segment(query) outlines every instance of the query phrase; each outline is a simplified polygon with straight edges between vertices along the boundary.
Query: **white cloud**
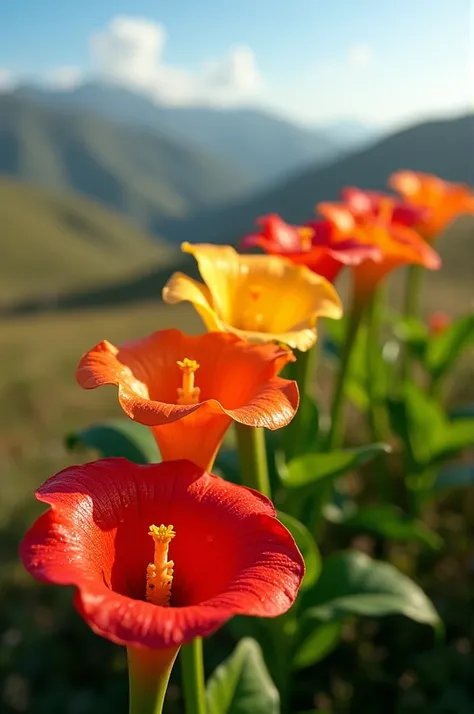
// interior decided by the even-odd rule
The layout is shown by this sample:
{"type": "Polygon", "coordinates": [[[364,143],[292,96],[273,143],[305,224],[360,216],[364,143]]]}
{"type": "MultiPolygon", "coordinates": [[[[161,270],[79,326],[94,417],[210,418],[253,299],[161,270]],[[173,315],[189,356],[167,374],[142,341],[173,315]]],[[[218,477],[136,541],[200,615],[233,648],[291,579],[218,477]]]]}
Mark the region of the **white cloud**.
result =
{"type": "Polygon", "coordinates": [[[356,44],[349,48],[348,58],[350,66],[357,68],[362,68],[366,67],[372,63],[373,57],[373,52],[371,47],[367,44],[356,44]]]}
{"type": "Polygon", "coordinates": [[[216,60],[210,60],[196,71],[192,72],[167,64],[163,58],[167,37],[166,30],[162,25],[144,18],[132,17],[115,17],[104,30],[94,33],[90,41],[90,47],[97,70],[103,79],[146,92],[158,101],[170,104],[207,104],[219,106],[244,102],[253,96],[261,81],[254,54],[247,46],[237,46],[230,49],[226,56],[216,60]]]}
{"type": "Polygon", "coordinates": [[[11,90],[15,86],[15,81],[13,76],[10,71],[5,68],[0,68],[0,93],[7,92],[11,90]]]}
{"type": "Polygon", "coordinates": [[[79,68],[71,66],[62,66],[64,67],[59,67],[51,71],[45,78],[44,82],[56,90],[67,90],[72,89],[80,84],[83,78],[82,72],[79,68]]]}

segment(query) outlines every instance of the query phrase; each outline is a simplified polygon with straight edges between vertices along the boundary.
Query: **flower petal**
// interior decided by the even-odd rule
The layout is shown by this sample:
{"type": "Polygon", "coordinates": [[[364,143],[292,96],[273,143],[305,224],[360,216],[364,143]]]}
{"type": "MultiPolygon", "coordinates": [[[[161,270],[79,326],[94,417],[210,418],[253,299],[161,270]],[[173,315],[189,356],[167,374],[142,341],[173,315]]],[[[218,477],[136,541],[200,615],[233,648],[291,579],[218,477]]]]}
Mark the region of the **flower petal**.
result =
{"type": "MultiPolygon", "coordinates": [[[[330,317],[338,320],[342,315],[341,301],[333,286],[323,277],[316,274],[304,266],[297,266],[292,261],[276,255],[252,255],[240,256],[229,246],[205,245],[185,246],[206,269],[202,273],[212,278],[211,265],[219,274],[219,279],[214,286],[214,292],[221,288],[224,296],[220,303],[213,298],[212,317],[203,318],[207,326],[212,319],[212,324],[221,331],[229,332],[254,342],[280,341],[304,351],[313,345],[316,339],[315,325],[318,317],[330,317]],[[217,304],[226,304],[225,313],[219,311],[217,304]],[[231,258],[226,268],[226,262],[229,255],[231,258]],[[282,294],[287,298],[282,300],[282,294]]],[[[177,298],[194,301],[194,296],[183,293],[177,298]]],[[[199,312],[200,302],[195,304],[199,312]]],[[[169,299],[166,291],[164,299],[169,299]]]]}
{"type": "Polygon", "coordinates": [[[25,566],[34,577],[45,582],[76,586],[77,592],[75,602],[80,613],[94,631],[120,644],[144,646],[157,649],[189,642],[196,636],[208,635],[235,614],[274,616],[284,613],[293,603],[304,572],[304,564],[290,534],[276,519],[272,503],[262,495],[205,473],[189,462],[168,462],[146,466],[134,465],[123,459],[107,459],[90,464],[68,468],[45,483],[37,492],[37,498],[52,507],[31,528],[21,544],[20,553],[25,566]],[[144,596],[146,566],[152,557],[152,544],[147,533],[151,522],[173,524],[177,535],[169,550],[175,564],[171,607],[162,607],[137,599],[144,596]]]}
{"type": "Polygon", "coordinates": [[[298,406],[298,391],[295,383],[276,376],[286,363],[295,359],[290,351],[277,345],[267,344],[259,346],[250,344],[234,335],[216,332],[198,336],[188,336],[177,330],[162,330],[154,333],[146,338],[117,347],[107,342],[100,343],[82,357],[76,371],[76,378],[80,385],[89,390],[107,383],[118,386],[119,403],[130,418],[152,428],[164,459],[188,458],[206,469],[211,463],[232,419],[253,426],[266,426],[273,429],[287,424],[293,417],[298,406]],[[186,357],[197,361],[196,385],[200,390],[200,402],[184,406],[176,404],[182,375],[176,363],[186,357]]]}
{"type": "Polygon", "coordinates": [[[162,291],[162,297],[165,302],[169,304],[175,304],[185,301],[192,303],[209,331],[218,331],[219,327],[216,318],[216,314],[213,308],[213,299],[210,291],[207,286],[195,280],[180,272],[175,272],[167,282],[162,291]]]}

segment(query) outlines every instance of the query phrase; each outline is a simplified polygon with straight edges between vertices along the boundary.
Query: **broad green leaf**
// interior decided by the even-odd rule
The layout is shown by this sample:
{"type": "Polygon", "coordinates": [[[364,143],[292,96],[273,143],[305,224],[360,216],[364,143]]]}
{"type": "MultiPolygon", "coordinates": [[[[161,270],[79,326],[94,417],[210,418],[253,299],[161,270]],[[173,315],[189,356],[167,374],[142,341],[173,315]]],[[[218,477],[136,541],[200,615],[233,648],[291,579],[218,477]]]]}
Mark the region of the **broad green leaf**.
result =
{"type": "Polygon", "coordinates": [[[161,460],[159,450],[151,430],[147,427],[127,419],[128,420],[113,420],[101,423],[70,434],[66,438],[65,442],[68,449],[84,448],[93,449],[99,452],[102,457],[124,457],[135,463],[142,464],[157,462],[161,460]]]}
{"type": "Polygon", "coordinates": [[[279,714],[280,710],[279,694],[271,679],[264,662],[259,644],[254,639],[246,638],[240,641],[231,656],[220,665],[211,676],[207,684],[206,692],[207,714],[272,714],[279,714]]]}
{"type": "Polygon", "coordinates": [[[306,568],[305,575],[300,590],[304,590],[314,585],[320,575],[322,564],[322,559],[315,541],[308,529],[302,523],[292,516],[279,511],[277,515],[279,519],[291,533],[304,559],[306,568]]]}
{"type": "Polygon", "coordinates": [[[455,363],[460,356],[464,348],[474,341],[474,313],[470,313],[455,322],[441,334],[434,337],[429,341],[426,357],[426,366],[431,375],[436,379],[444,375],[455,363]]]}
{"type": "Polygon", "coordinates": [[[459,464],[442,469],[437,475],[433,487],[434,495],[451,490],[468,487],[474,485],[474,464],[459,464]]]}
{"type": "Polygon", "coordinates": [[[378,617],[393,614],[402,614],[416,621],[437,627],[441,625],[439,617],[432,603],[417,584],[388,563],[377,561],[358,551],[346,551],[331,556],[324,561],[321,575],[315,587],[303,595],[304,619],[310,618],[326,622],[352,615],[378,617]]]}
{"type": "Polygon", "coordinates": [[[298,646],[293,659],[293,668],[297,670],[313,665],[323,659],[338,646],[341,636],[343,622],[340,620],[328,621],[330,622],[319,623],[314,626],[298,646]]]}
{"type": "Polygon", "coordinates": [[[436,550],[442,546],[443,540],[440,536],[426,527],[422,521],[405,516],[397,507],[387,504],[364,507],[341,522],[343,526],[355,530],[369,533],[393,540],[419,542],[436,550]]]}
{"type": "Polygon", "coordinates": [[[445,437],[446,421],[444,413],[437,402],[424,393],[421,389],[413,383],[405,385],[403,399],[388,399],[389,414],[393,430],[404,443],[412,461],[418,465],[425,465],[431,462],[441,447],[445,437]]]}
{"type": "Polygon", "coordinates": [[[295,458],[288,463],[285,468],[280,468],[280,477],[284,486],[290,489],[303,487],[327,479],[333,479],[345,473],[358,468],[368,462],[381,452],[389,452],[391,447],[382,443],[377,443],[366,446],[327,453],[314,453],[295,458]]]}

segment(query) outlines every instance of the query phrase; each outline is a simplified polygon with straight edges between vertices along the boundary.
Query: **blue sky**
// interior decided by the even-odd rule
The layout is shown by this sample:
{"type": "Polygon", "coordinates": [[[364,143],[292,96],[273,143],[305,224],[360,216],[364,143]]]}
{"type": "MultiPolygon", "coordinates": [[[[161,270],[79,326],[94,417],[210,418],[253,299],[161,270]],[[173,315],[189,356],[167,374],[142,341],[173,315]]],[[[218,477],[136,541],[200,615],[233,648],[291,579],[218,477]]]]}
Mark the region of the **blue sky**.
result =
{"type": "Polygon", "coordinates": [[[473,106],[474,3],[469,0],[288,0],[243,0],[233,3],[223,0],[134,0],[17,0],[0,4],[0,84],[6,88],[26,79],[64,87],[98,76],[146,92],[156,100],[175,104],[262,105],[302,122],[311,123],[352,116],[375,124],[396,125],[434,115],[461,112],[473,106]]]}

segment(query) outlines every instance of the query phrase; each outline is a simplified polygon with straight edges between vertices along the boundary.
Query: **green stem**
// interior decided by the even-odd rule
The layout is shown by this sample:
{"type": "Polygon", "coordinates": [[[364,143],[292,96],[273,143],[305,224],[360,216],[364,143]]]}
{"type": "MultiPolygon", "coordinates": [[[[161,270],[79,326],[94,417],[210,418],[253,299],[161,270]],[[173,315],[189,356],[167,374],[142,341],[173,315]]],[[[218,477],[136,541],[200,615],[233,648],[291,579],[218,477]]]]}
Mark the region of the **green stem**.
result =
{"type": "Polygon", "coordinates": [[[271,490],[268,469],[264,429],[245,426],[236,422],[235,424],[240,466],[242,484],[255,489],[271,499],[271,490]]]}
{"type": "MultiPolygon", "coordinates": [[[[343,440],[343,411],[346,381],[348,376],[351,356],[359,329],[364,305],[354,299],[348,322],[344,342],[342,349],[339,368],[333,398],[331,413],[331,422],[326,444],[326,451],[331,451],[340,447],[343,440]]],[[[331,498],[333,486],[331,482],[328,484],[322,484],[313,497],[310,506],[310,511],[307,524],[310,531],[315,537],[319,539],[323,525],[323,511],[326,504],[331,498]]]]}
{"type": "Polygon", "coordinates": [[[182,647],[180,657],[182,676],[183,689],[185,702],[185,710],[186,714],[206,714],[205,685],[203,657],[203,647],[201,638],[195,638],[191,643],[182,647]]]}
{"type": "Polygon", "coordinates": [[[317,355],[316,346],[305,352],[296,351],[296,361],[294,365],[293,377],[296,381],[298,386],[300,398],[299,407],[293,419],[284,431],[284,444],[286,457],[290,459],[299,454],[308,436],[306,420],[307,412],[305,401],[305,396],[310,394],[314,379],[316,367],[316,359],[317,355]]]}
{"type": "MultiPolygon", "coordinates": [[[[419,306],[419,299],[423,270],[421,266],[417,265],[410,265],[408,269],[403,308],[404,316],[408,319],[417,315],[419,306]]],[[[401,377],[404,383],[410,377],[412,357],[409,346],[405,345],[402,357],[401,368],[401,377]]]]}
{"type": "Polygon", "coordinates": [[[354,301],[349,318],[344,342],[341,355],[340,364],[335,387],[331,411],[331,423],[327,441],[327,451],[330,451],[340,446],[343,439],[343,411],[346,382],[349,370],[351,354],[358,332],[361,320],[362,312],[362,306],[354,301]]]}
{"type": "Polygon", "coordinates": [[[316,346],[314,346],[305,352],[296,351],[296,361],[295,365],[296,369],[296,379],[299,389],[300,395],[306,394],[310,392],[314,379],[316,367],[316,359],[317,353],[316,346]]]}
{"type": "Polygon", "coordinates": [[[376,389],[379,377],[378,372],[378,364],[380,348],[379,335],[378,302],[378,297],[375,293],[366,308],[367,326],[367,341],[365,353],[366,361],[366,380],[368,400],[367,416],[371,433],[371,437],[374,442],[382,441],[385,431],[383,423],[383,414],[381,413],[379,403],[380,399],[376,389]]]}
{"type": "MultiPolygon", "coordinates": [[[[380,332],[380,321],[379,314],[380,294],[374,293],[371,300],[366,309],[367,325],[367,341],[365,353],[366,359],[366,380],[368,401],[367,416],[372,442],[386,441],[386,436],[390,433],[386,413],[381,403],[381,397],[377,389],[379,382],[380,351],[381,347],[379,338],[380,332]]],[[[389,503],[393,501],[391,477],[389,471],[388,457],[386,453],[380,453],[374,461],[374,471],[380,471],[377,476],[376,483],[380,501],[389,503]]]]}
{"type": "Polygon", "coordinates": [[[179,647],[170,648],[165,650],[154,650],[129,646],[127,650],[129,674],[129,714],[161,714],[170,675],[179,647]]]}

